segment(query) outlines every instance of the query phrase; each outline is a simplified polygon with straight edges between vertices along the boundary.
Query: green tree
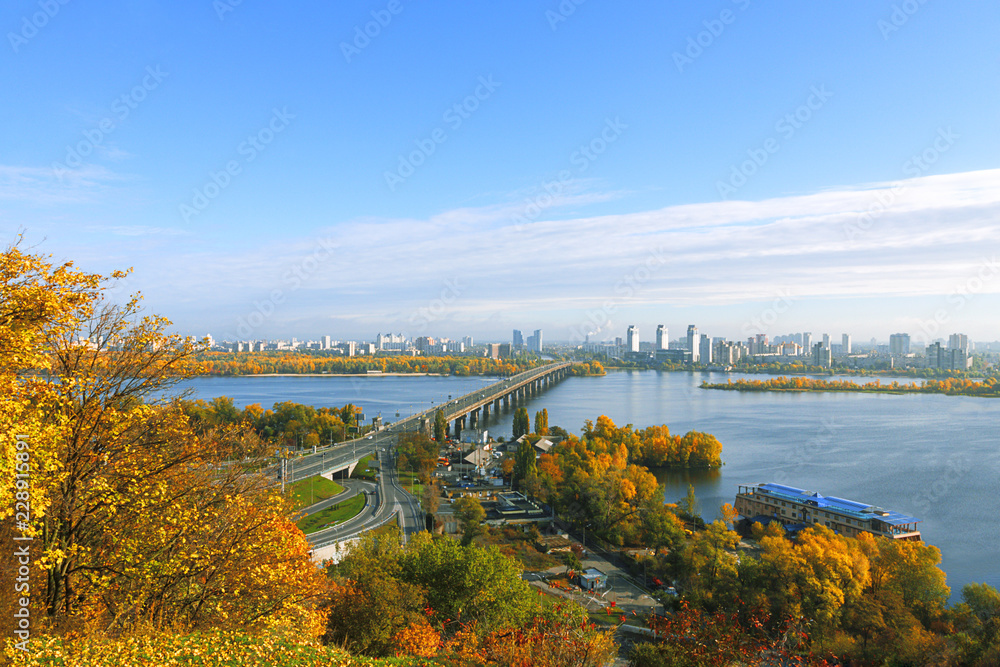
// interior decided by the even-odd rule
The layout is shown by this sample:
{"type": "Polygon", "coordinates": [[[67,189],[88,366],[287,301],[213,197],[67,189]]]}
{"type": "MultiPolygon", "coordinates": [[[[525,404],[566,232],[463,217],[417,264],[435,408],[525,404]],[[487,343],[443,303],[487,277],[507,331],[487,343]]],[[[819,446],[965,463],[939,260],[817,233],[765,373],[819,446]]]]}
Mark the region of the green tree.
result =
{"type": "Polygon", "coordinates": [[[548,435],[548,418],[547,409],[543,409],[535,413],[534,422],[534,432],[539,435],[548,435]]]}
{"type": "Polygon", "coordinates": [[[683,511],[692,518],[698,515],[698,504],[694,489],[692,484],[689,484],[686,496],[680,503],[680,506],[683,511]]]}
{"type": "MultiPolygon", "coordinates": [[[[474,545],[461,545],[452,539],[441,537],[434,539],[424,532],[411,540],[401,561],[401,579],[426,589],[428,605],[435,611],[435,617],[468,623],[475,622],[479,633],[522,623],[535,608],[535,596],[526,582],[522,581],[520,568],[514,560],[505,556],[495,547],[484,548],[474,545]]],[[[471,498],[470,507],[479,507],[472,514],[479,514],[483,511],[477,499],[471,498]]]]}
{"type": "Polygon", "coordinates": [[[520,488],[523,484],[524,480],[530,476],[537,475],[537,465],[534,448],[529,442],[524,441],[520,443],[515,455],[514,464],[512,475],[512,488],[520,488]]]}
{"type": "Polygon", "coordinates": [[[564,565],[567,567],[567,571],[571,570],[576,571],[582,569],[582,565],[580,559],[572,550],[563,554],[561,559],[564,565]]]}
{"type": "Polygon", "coordinates": [[[466,546],[472,543],[473,539],[483,532],[482,523],[486,516],[485,511],[478,499],[472,496],[465,496],[454,502],[454,515],[461,525],[462,535],[462,544],[466,546]]]}
{"type": "Polygon", "coordinates": [[[439,444],[440,443],[444,442],[446,438],[447,426],[447,421],[442,410],[436,410],[434,428],[435,438],[439,444]]]}
{"type": "Polygon", "coordinates": [[[528,413],[526,408],[522,406],[517,409],[514,416],[512,429],[513,431],[513,440],[519,438],[523,435],[529,433],[530,427],[530,423],[528,413]]]}

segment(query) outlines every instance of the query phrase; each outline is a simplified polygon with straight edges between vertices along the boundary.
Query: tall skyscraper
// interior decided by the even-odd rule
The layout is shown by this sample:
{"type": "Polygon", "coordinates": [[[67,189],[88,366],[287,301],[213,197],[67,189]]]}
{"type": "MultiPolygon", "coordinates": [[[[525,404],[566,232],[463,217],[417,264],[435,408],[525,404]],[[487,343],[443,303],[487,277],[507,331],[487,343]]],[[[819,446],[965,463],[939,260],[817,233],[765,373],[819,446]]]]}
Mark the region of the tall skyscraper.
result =
{"type": "Polygon", "coordinates": [[[812,337],[811,332],[804,332],[802,335],[802,340],[803,354],[807,355],[812,353],[812,337]]]}
{"type": "Polygon", "coordinates": [[[701,334],[699,342],[699,359],[700,363],[711,364],[713,360],[711,339],[705,334],[701,334]]]}
{"type": "Polygon", "coordinates": [[[657,326],[656,335],[656,350],[667,350],[669,345],[668,329],[662,324],[657,326]]]}
{"type": "Polygon", "coordinates": [[[322,350],[329,350],[331,347],[331,336],[325,334],[322,338],[322,350]]]}
{"type": "Polygon", "coordinates": [[[627,348],[629,352],[639,352],[639,336],[635,325],[629,325],[626,336],[627,342],[627,348]]]}
{"type": "Polygon", "coordinates": [[[691,354],[691,359],[692,363],[699,363],[700,341],[699,333],[696,325],[693,324],[688,326],[687,333],[686,347],[691,354]]]}
{"type": "Polygon", "coordinates": [[[524,341],[523,336],[521,330],[513,329],[512,345],[515,350],[523,349],[524,345],[524,341]]]}
{"type": "Polygon", "coordinates": [[[533,336],[535,343],[535,347],[534,351],[540,353],[542,352],[543,344],[543,340],[542,329],[534,330],[533,336]]]}
{"type": "Polygon", "coordinates": [[[890,354],[894,356],[904,356],[910,354],[910,338],[909,334],[903,333],[891,334],[889,343],[890,349],[890,354]]]}
{"type": "Polygon", "coordinates": [[[848,355],[852,353],[852,348],[851,335],[844,333],[846,334],[842,334],[842,352],[844,355],[848,355]]]}
{"type": "Polygon", "coordinates": [[[824,333],[822,336],[822,344],[825,349],[829,350],[830,348],[830,338],[829,334],[824,333]]]}

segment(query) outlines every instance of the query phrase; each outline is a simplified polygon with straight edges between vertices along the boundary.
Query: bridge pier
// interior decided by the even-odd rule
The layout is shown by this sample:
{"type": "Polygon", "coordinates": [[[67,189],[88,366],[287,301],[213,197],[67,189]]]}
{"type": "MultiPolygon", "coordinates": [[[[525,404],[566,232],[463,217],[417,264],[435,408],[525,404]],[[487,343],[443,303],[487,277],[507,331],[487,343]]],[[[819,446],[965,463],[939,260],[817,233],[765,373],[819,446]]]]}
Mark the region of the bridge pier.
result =
{"type": "Polygon", "coordinates": [[[469,415],[470,427],[474,428],[478,427],[480,410],[475,408],[474,410],[470,411],[469,415]]]}

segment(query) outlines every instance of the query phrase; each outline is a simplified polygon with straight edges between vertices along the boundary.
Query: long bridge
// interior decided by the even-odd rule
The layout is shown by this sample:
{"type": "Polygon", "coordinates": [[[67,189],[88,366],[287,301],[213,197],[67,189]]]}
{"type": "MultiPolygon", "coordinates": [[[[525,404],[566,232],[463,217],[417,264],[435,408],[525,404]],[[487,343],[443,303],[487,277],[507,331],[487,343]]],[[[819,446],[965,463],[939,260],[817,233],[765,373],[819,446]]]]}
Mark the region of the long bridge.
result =
{"type": "Polygon", "coordinates": [[[460,430],[466,426],[473,427],[489,416],[538,394],[569,375],[572,364],[568,362],[557,362],[522,372],[466,394],[445,404],[434,406],[386,426],[360,439],[317,449],[313,453],[287,461],[285,482],[293,482],[317,475],[332,476],[337,474],[350,475],[360,460],[375,453],[385,469],[362,514],[342,525],[310,534],[308,539],[317,548],[345,540],[388,520],[394,512],[400,512],[405,535],[423,529],[418,523],[423,515],[414,507],[415,500],[400,487],[396,478],[393,448],[400,433],[418,431],[429,432],[433,426],[436,413],[441,410],[447,420],[460,430]]]}

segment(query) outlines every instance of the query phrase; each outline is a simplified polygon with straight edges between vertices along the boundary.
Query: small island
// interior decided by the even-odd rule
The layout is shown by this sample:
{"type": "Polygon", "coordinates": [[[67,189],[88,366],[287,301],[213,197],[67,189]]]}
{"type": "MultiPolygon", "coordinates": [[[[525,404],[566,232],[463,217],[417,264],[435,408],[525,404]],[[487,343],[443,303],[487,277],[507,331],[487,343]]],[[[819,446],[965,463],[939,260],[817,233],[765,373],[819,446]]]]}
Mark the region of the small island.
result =
{"type": "Polygon", "coordinates": [[[828,380],[803,377],[788,377],[783,376],[768,380],[751,380],[741,379],[734,382],[730,380],[725,383],[701,383],[700,388],[750,392],[808,392],[812,391],[886,393],[895,394],[922,393],[987,397],[1000,397],[1000,384],[992,377],[982,381],[954,378],[948,378],[941,380],[928,380],[922,384],[914,383],[900,384],[897,380],[884,385],[879,379],[862,384],[846,380],[828,380]]]}

